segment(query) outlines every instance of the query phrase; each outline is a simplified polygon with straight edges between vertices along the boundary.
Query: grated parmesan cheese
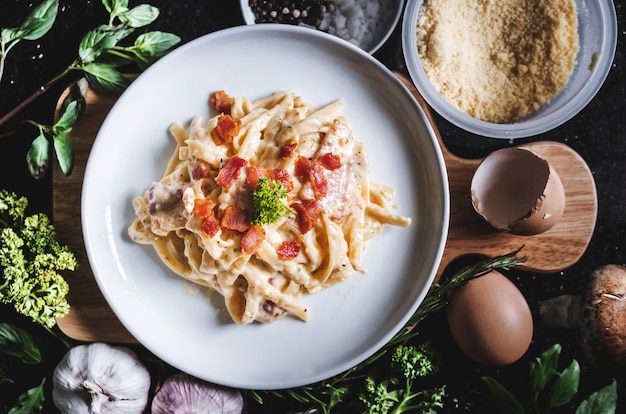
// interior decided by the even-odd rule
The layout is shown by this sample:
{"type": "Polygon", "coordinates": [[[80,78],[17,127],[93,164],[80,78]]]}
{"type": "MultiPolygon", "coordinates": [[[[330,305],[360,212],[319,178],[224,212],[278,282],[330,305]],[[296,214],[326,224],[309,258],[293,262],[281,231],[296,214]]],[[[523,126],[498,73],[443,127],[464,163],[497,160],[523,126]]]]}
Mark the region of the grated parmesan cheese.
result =
{"type": "Polygon", "coordinates": [[[506,123],[518,120],[532,113],[555,97],[566,84],[572,72],[579,47],[577,31],[578,24],[575,0],[483,0],[477,1],[455,0],[425,0],[418,17],[417,28],[417,46],[421,61],[427,76],[442,96],[459,109],[473,117],[489,122],[506,123]]]}

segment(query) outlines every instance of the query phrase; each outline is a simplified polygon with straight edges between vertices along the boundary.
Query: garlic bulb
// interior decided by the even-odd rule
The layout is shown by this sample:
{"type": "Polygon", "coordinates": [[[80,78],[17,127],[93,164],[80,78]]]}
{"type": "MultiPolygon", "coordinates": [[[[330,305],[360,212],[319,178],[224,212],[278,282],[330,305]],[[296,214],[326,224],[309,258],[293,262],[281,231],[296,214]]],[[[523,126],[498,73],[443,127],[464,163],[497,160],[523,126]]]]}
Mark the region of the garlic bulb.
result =
{"type": "Polygon", "coordinates": [[[178,373],[168,378],[154,396],[151,408],[151,414],[240,414],[243,410],[243,397],[237,390],[221,387],[205,382],[184,373],[178,373]]]}
{"type": "Polygon", "coordinates": [[[64,414],[138,414],[142,413],[147,403],[150,386],[150,375],[148,371],[131,350],[123,347],[115,347],[102,343],[92,343],[94,344],[77,346],[69,350],[55,369],[53,377],[53,400],[57,408],[64,414]]]}

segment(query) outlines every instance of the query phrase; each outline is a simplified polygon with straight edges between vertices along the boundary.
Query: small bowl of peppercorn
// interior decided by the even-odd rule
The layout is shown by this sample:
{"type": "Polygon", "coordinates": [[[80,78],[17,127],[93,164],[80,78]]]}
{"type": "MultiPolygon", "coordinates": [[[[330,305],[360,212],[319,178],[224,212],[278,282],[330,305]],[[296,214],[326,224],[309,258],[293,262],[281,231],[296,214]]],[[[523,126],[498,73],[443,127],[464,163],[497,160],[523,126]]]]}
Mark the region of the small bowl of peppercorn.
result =
{"type": "Polygon", "coordinates": [[[541,135],[573,119],[595,96],[609,74],[615,53],[618,29],[614,3],[610,0],[553,0],[539,3],[531,1],[505,2],[462,2],[447,0],[410,0],[407,4],[402,25],[402,45],[407,69],[413,82],[423,98],[440,116],[456,126],[479,136],[504,139],[514,139],[541,135]]]}
{"type": "Polygon", "coordinates": [[[278,23],[302,26],[322,31],[338,37],[351,43],[371,54],[375,53],[387,40],[397,25],[402,15],[404,0],[241,0],[241,9],[244,20],[247,24],[278,23]]]}

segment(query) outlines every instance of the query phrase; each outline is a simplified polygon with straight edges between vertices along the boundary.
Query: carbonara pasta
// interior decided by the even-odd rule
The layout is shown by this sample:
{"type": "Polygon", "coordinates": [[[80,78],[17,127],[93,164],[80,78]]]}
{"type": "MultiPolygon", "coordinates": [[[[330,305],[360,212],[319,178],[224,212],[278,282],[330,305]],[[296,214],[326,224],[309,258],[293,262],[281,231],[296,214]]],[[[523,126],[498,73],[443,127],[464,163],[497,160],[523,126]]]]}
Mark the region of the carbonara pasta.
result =
{"type": "Polygon", "coordinates": [[[223,296],[226,308],[235,323],[246,324],[255,321],[268,323],[289,314],[306,321],[310,315],[300,300],[303,294],[316,292],[349,278],[356,271],[362,271],[362,257],[367,241],[380,232],[384,225],[409,226],[411,219],[393,214],[389,204],[394,194],[394,188],[368,181],[368,159],[362,143],[355,139],[342,112],[342,101],[338,100],[318,109],[311,106],[292,93],[278,93],[254,102],[244,97],[231,97],[223,91],[211,93],[210,106],[219,114],[205,121],[201,116],[194,118],[187,127],[175,122],[169,130],[178,144],[162,178],[152,183],[144,194],[135,198],[133,204],[137,216],[128,233],[136,243],[152,245],[164,263],[177,274],[190,281],[209,287],[223,296]]]}

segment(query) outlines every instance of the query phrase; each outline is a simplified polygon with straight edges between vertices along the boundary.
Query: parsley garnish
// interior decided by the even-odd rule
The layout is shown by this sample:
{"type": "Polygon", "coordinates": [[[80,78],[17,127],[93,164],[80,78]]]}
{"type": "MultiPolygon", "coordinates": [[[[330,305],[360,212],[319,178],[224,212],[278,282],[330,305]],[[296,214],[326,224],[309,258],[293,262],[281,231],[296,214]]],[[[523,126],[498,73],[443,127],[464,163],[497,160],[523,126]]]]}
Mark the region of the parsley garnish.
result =
{"type": "Polygon", "coordinates": [[[257,187],[252,191],[251,196],[253,207],[253,212],[252,223],[257,225],[270,224],[275,222],[280,218],[291,214],[291,209],[285,204],[284,200],[287,196],[287,192],[280,181],[263,177],[259,179],[257,187]]]}

